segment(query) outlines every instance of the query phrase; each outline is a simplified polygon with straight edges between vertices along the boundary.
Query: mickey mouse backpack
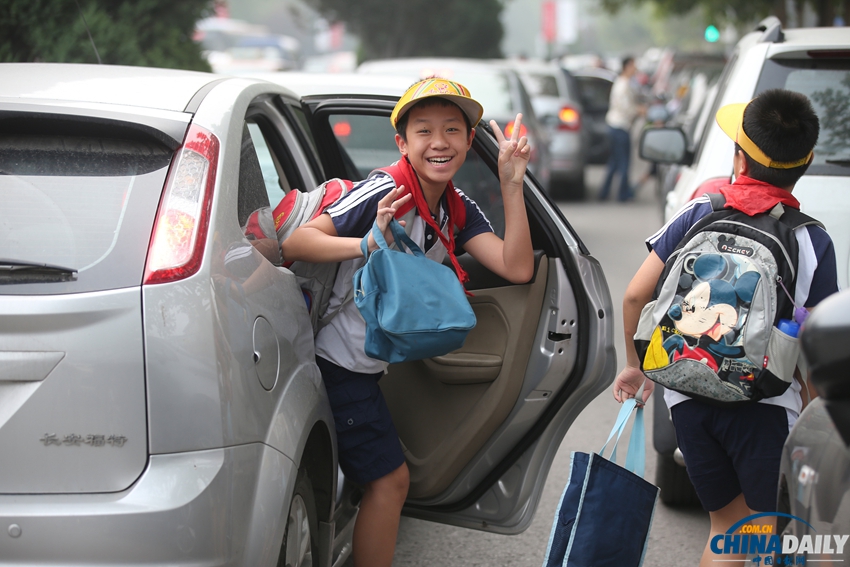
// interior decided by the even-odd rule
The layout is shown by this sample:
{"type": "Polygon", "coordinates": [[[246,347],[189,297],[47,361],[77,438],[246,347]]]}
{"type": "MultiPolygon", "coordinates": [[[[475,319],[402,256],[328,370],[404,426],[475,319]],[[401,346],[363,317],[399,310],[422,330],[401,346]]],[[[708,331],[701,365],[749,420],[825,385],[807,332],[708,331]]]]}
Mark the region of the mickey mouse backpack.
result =
{"type": "Polygon", "coordinates": [[[644,375],[665,387],[716,405],[733,406],[783,394],[791,383],[800,350],[796,337],[783,331],[785,320],[794,320],[796,313],[791,293],[795,290],[799,247],[793,230],[806,225],[823,225],[798,210],[779,204],[770,211],[751,217],[737,210],[726,208],[723,194],[709,194],[713,210],[691,228],[667,260],[651,301],[643,309],[634,339],[644,375]]]}

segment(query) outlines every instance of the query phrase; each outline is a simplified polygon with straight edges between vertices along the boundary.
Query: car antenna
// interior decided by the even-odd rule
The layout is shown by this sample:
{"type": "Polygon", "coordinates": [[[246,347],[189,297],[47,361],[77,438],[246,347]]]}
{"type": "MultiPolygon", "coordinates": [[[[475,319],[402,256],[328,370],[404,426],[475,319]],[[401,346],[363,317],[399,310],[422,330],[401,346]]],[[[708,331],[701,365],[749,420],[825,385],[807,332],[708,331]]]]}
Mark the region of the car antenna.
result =
{"type": "Polygon", "coordinates": [[[97,58],[98,64],[102,64],[102,62],[86,21],[84,14],[81,8],[78,0],[74,0],[77,6],[87,32],[89,38],[97,58]]]}

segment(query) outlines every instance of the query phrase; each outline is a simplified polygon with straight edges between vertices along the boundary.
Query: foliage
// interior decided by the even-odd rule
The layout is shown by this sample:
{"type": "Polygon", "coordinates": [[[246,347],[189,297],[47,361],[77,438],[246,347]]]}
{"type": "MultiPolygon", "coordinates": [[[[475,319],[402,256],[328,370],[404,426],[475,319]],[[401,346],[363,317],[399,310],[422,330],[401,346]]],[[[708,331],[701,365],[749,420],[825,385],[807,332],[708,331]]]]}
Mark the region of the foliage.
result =
{"type": "Polygon", "coordinates": [[[818,150],[830,155],[841,155],[844,160],[847,147],[850,142],[850,100],[848,96],[850,89],[850,74],[849,72],[841,82],[843,89],[826,88],[821,91],[811,93],[811,99],[821,107],[822,111],[820,115],[821,135],[818,145],[818,150]]]}
{"type": "Polygon", "coordinates": [[[311,0],[312,4],[331,21],[344,21],[353,32],[360,36],[363,59],[418,56],[443,56],[488,58],[501,56],[500,44],[504,32],[499,16],[503,7],[502,0],[479,0],[469,1],[447,0],[311,0]]]}
{"type": "MultiPolygon", "coordinates": [[[[207,8],[210,0],[77,0],[103,63],[201,70],[209,71],[209,66],[201,55],[199,45],[192,40],[195,23],[207,8]]],[[[0,62],[62,62],[97,63],[97,58],[76,2],[72,0],[2,0],[4,16],[0,20],[0,62]]]]}

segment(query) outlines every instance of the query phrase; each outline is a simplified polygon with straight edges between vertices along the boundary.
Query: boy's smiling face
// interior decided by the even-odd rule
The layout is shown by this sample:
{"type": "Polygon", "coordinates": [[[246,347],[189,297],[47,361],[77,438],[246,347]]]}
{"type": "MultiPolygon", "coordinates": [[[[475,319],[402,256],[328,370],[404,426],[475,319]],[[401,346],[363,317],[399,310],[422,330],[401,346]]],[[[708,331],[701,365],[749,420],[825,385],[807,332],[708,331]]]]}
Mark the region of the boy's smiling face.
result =
{"type": "Polygon", "coordinates": [[[436,104],[415,107],[410,110],[406,130],[406,140],[396,133],[396,142],[402,155],[407,156],[417,174],[424,190],[442,191],[464,162],[474,135],[474,130],[470,130],[467,136],[467,129],[461,109],[454,104],[450,103],[446,105],[436,104]]]}

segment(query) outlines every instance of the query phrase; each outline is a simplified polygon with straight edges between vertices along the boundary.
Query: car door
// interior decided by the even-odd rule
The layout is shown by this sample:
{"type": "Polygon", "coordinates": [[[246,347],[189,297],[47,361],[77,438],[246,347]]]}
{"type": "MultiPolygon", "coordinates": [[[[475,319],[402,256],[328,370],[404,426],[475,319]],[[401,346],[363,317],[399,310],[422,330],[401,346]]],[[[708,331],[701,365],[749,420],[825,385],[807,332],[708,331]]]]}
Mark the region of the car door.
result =
{"type": "MultiPolygon", "coordinates": [[[[529,283],[515,286],[488,271],[467,254],[458,257],[471,277],[468,287],[478,323],[462,348],[443,357],[392,365],[380,382],[402,442],[412,478],[405,515],[501,533],[518,533],[530,525],[550,464],[566,431],[583,407],[611,383],[615,370],[612,307],[607,284],[598,262],[591,257],[564,217],[528,175],[524,189],[535,254],[535,275],[529,283]]],[[[363,179],[374,169],[391,163],[400,158],[389,119],[394,102],[387,97],[305,97],[303,107],[327,177],[363,179]]],[[[476,201],[499,236],[504,236],[504,214],[496,168],[498,147],[487,126],[479,125],[472,149],[455,179],[456,185],[476,201]]]]}

